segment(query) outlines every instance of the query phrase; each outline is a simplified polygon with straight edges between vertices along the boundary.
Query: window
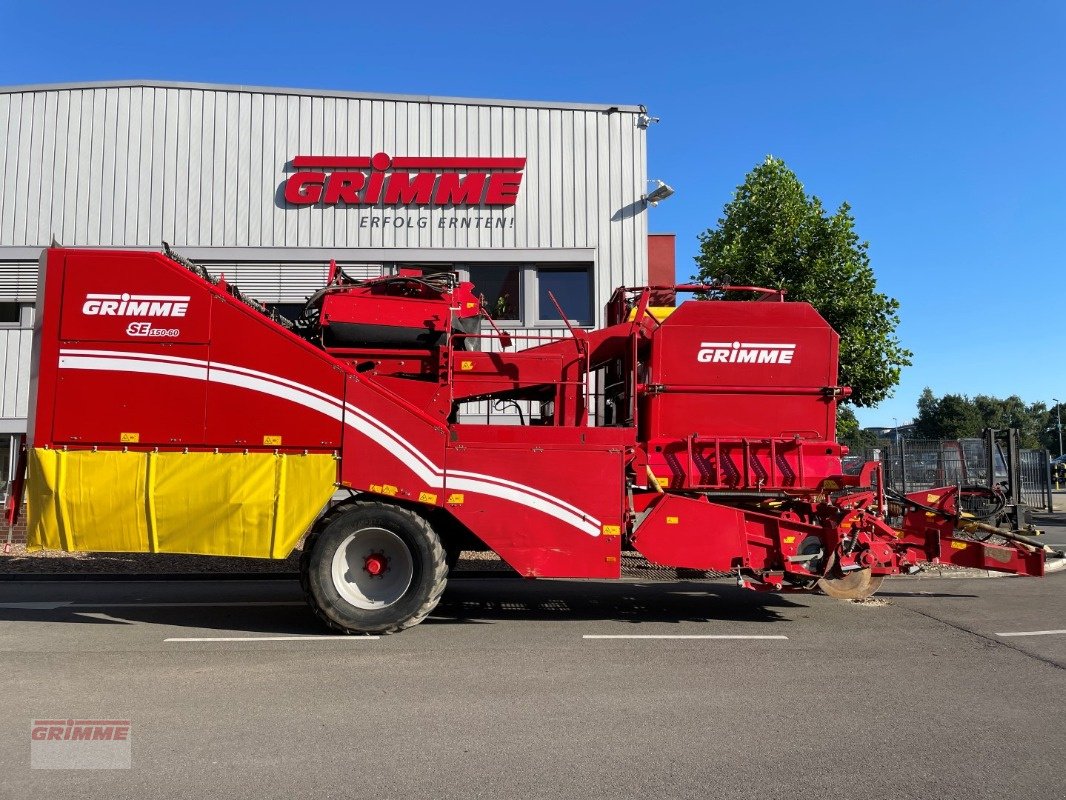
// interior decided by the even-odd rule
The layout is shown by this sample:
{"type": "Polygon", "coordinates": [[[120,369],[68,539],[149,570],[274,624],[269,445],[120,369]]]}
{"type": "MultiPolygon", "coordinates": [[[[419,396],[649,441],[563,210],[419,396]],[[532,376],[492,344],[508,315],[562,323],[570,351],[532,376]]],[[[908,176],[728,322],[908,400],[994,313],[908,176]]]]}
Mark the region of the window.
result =
{"type": "Polygon", "coordinates": [[[469,265],[462,270],[463,278],[473,282],[475,294],[484,297],[485,306],[494,319],[526,327],[562,327],[562,317],[549,295],[554,296],[571,324],[588,326],[594,323],[591,272],[591,265],[564,265],[524,264],[520,265],[469,265]]]}
{"type": "Polygon", "coordinates": [[[467,270],[474,287],[475,294],[483,297],[485,307],[495,320],[522,322],[525,303],[523,303],[523,275],[524,267],[518,266],[472,265],[467,270]]]}
{"type": "Polygon", "coordinates": [[[18,325],[21,321],[21,304],[14,302],[6,302],[0,302],[0,324],[11,325],[18,325]]]}
{"type": "Polygon", "coordinates": [[[2,301],[0,305],[0,328],[31,328],[33,321],[33,304],[10,301],[2,301]]]}
{"type": "Polygon", "coordinates": [[[16,449],[13,445],[14,439],[11,435],[4,434],[0,434],[0,499],[6,500],[8,495],[12,470],[12,464],[13,454],[16,449]]]}
{"type": "Polygon", "coordinates": [[[537,269],[538,321],[550,322],[563,320],[552,299],[552,295],[571,323],[586,325],[591,324],[593,319],[590,286],[590,274],[587,268],[541,268],[537,269]]]}

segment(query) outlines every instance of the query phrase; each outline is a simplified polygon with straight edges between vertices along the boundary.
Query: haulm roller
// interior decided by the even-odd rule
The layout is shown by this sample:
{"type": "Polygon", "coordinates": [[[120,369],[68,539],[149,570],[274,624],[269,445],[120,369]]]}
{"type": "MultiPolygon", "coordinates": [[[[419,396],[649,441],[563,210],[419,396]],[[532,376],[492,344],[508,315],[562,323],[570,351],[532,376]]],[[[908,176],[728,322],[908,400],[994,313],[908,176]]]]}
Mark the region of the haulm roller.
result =
{"type": "Polygon", "coordinates": [[[280,318],[217,277],[173,254],[51,248],[42,255],[26,476],[30,545],[74,551],[163,552],[286,558],[305,535],[300,578],[313,608],[326,624],[342,632],[393,632],[417,623],[431,611],[461,550],[491,549],[524,577],[620,578],[623,556],[652,565],[729,574],[743,587],[772,591],[820,591],[839,598],[867,598],[888,575],[911,572],[932,561],[1034,576],[1044,574],[1045,548],[1020,533],[995,529],[994,539],[972,535],[983,523],[962,512],[959,487],[899,495],[886,494],[877,461],[845,476],[835,432],[836,404],[850,393],[837,379],[838,336],[811,306],[767,289],[728,286],[730,298],[748,292],[752,300],[691,300],[666,308],[651,301],[681,291],[721,293],[722,286],[626,287],[614,291],[602,327],[531,345],[495,327],[472,286],[451,275],[407,272],[355,282],[336,267],[296,320],[280,318]],[[510,425],[468,421],[476,405],[503,401],[521,410],[510,425]]]}

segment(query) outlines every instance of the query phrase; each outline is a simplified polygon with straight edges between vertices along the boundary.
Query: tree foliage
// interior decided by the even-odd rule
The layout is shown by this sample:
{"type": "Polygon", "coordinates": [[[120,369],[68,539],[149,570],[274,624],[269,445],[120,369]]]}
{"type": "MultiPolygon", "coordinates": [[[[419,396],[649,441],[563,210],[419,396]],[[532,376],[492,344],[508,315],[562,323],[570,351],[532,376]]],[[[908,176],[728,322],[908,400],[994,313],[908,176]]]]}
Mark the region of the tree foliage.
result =
{"type": "Polygon", "coordinates": [[[828,215],[817,197],[807,195],[795,174],[779,159],[769,157],[748,174],[714,228],[701,233],[696,280],[787,289],[788,299],[810,302],[840,335],[840,383],[853,387],[850,402],[858,406],[873,406],[890,395],[912,354],[901,346],[894,333],[898,325],[898,301],[878,292],[867,253],[868,243],[859,240],[847,202],[828,215]]]}
{"type": "Polygon", "coordinates": [[[1057,454],[1058,444],[1055,411],[1042,402],[1027,404],[1015,394],[1004,399],[981,394],[972,398],[958,394],[947,394],[937,398],[927,386],[917,402],[918,415],[915,420],[915,434],[917,438],[952,439],[980,436],[984,428],[1019,428],[1022,447],[1047,449],[1057,454]]]}
{"type": "Polygon", "coordinates": [[[837,406],[837,421],[836,426],[837,438],[840,443],[846,445],[853,450],[859,450],[863,448],[876,446],[877,440],[877,435],[871,431],[863,430],[855,413],[849,406],[837,406]]]}

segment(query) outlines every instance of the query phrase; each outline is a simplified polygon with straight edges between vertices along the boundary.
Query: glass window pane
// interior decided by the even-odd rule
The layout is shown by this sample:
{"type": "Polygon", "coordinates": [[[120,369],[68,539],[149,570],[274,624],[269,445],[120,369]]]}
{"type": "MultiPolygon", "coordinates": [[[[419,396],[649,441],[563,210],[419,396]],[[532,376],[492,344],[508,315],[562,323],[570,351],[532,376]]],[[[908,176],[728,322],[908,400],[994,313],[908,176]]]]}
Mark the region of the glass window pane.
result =
{"type": "Polygon", "coordinates": [[[20,319],[21,308],[19,303],[15,302],[0,302],[0,323],[18,323],[20,319]]]}
{"type": "Polygon", "coordinates": [[[592,320],[589,271],[583,267],[574,269],[543,269],[538,271],[538,283],[539,315],[541,320],[561,320],[562,318],[548,294],[550,291],[562,308],[566,315],[572,322],[588,323],[592,320]]]}
{"type": "Polygon", "coordinates": [[[522,321],[521,284],[521,267],[472,265],[468,268],[475,295],[483,297],[486,308],[493,318],[499,320],[522,321]]]}
{"type": "Polygon", "coordinates": [[[12,444],[13,438],[9,435],[0,435],[0,496],[6,497],[9,489],[10,471],[10,464],[12,455],[12,444]]]}

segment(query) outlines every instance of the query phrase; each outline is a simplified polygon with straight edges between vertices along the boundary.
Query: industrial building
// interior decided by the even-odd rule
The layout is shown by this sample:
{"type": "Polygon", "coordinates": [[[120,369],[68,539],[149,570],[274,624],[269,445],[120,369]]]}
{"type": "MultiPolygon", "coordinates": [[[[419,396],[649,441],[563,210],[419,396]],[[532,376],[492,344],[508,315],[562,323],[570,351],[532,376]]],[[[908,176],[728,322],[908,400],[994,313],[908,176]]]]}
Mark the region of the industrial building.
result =
{"type": "Polygon", "coordinates": [[[325,279],[332,259],[353,277],[378,275],[409,266],[455,269],[473,281],[499,323],[531,343],[538,337],[565,335],[565,326],[548,293],[553,293],[573,325],[602,325],[602,308],[614,286],[674,282],[673,237],[648,237],[647,130],[653,120],[643,107],[395,95],[141,81],[0,88],[0,467],[9,476],[13,435],[25,432],[33,318],[39,253],[53,240],[65,246],[159,249],[164,241],[253,297],[291,315],[325,279]]]}

